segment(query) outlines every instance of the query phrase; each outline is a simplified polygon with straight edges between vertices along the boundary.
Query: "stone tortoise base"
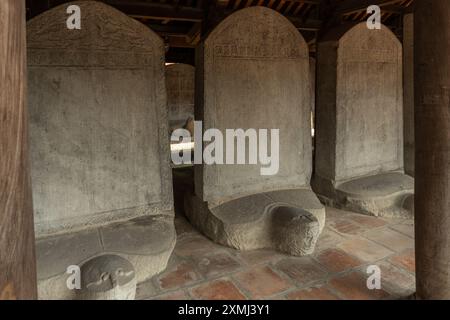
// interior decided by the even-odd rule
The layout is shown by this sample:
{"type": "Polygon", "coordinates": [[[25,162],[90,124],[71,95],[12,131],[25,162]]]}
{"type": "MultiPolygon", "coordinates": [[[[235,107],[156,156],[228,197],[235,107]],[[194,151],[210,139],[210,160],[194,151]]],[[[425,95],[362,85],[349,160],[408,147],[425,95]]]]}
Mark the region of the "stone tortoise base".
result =
{"type": "Polygon", "coordinates": [[[38,270],[38,299],[71,299],[134,299],[136,284],[146,280],[165,269],[176,242],[176,234],[173,221],[174,217],[170,214],[140,217],[127,221],[70,233],[57,235],[37,240],[36,247],[38,270]],[[80,266],[82,289],[69,289],[66,282],[72,274],[66,273],[68,266],[80,266]]]}
{"type": "Polygon", "coordinates": [[[188,218],[194,226],[215,242],[241,250],[248,250],[264,248],[271,248],[290,255],[299,256],[307,255],[313,252],[318,238],[325,224],[325,208],[309,188],[299,189],[274,191],[247,196],[232,200],[216,206],[210,206],[194,195],[188,193],[185,198],[185,210],[188,218]]]}
{"type": "Polygon", "coordinates": [[[414,196],[414,178],[400,172],[389,172],[353,179],[336,185],[333,191],[332,183],[324,179],[322,180],[318,179],[314,180],[314,189],[318,194],[321,201],[327,205],[342,209],[346,209],[368,215],[393,218],[412,218],[414,214],[413,200],[414,196]]]}

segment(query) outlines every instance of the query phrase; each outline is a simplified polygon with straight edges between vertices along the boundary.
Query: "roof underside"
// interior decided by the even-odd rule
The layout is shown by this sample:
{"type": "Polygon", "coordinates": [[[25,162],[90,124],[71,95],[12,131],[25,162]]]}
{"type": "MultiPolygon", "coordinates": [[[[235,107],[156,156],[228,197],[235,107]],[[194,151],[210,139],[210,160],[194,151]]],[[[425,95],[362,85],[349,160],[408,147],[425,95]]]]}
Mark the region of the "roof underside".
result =
{"type": "MultiPolygon", "coordinates": [[[[271,8],[281,13],[291,21],[301,33],[309,45],[311,53],[314,54],[317,40],[323,33],[334,27],[347,23],[361,22],[368,19],[367,8],[371,5],[380,5],[382,12],[382,22],[387,26],[401,39],[402,35],[402,18],[405,13],[412,11],[414,0],[99,0],[118,9],[133,18],[143,23],[161,36],[165,41],[168,48],[168,61],[193,62],[193,49],[208,32],[224,18],[235,11],[250,6],[263,6],[271,8]]],[[[27,0],[27,19],[31,18],[55,6],[72,1],[66,0],[27,0]]]]}

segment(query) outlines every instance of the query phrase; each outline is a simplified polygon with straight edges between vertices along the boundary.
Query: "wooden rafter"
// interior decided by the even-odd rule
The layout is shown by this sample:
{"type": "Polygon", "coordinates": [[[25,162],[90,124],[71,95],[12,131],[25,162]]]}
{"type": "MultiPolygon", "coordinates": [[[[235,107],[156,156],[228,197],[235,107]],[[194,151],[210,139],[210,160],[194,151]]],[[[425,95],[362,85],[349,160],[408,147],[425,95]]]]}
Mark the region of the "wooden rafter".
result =
{"type": "MultiPolygon", "coordinates": [[[[344,0],[338,1],[310,0],[164,0],[100,0],[118,9],[145,24],[164,38],[168,44],[175,47],[188,48],[195,47],[200,41],[201,37],[205,34],[225,17],[242,8],[252,6],[265,6],[278,11],[289,19],[303,34],[313,46],[316,36],[326,28],[333,27],[337,24],[346,21],[358,22],[367,19],[367,7],[374,4],[380,6],[382,10],[382,22],[389,23],[391,27],[397,34],[401,33],[401,17],[406,11],[411,12],[415,0],[344,0]]],[[[27,0],[28,17],[32,17],[55,6],[73,0],[27,0]]]]}

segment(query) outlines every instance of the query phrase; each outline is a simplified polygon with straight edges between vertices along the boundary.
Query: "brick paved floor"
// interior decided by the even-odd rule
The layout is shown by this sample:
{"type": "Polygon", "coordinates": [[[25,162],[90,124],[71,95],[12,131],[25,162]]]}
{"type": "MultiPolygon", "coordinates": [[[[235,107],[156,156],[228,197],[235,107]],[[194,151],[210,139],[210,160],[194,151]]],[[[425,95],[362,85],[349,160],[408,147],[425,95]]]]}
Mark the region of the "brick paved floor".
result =
{"type": "Polygon", "coordinates": [[[327,222],[313,255],[305,257],[292,257],[268,250],[261,250],[242,252],[215,244],[195,230],[181,214],[177,214],[175,221],[178,237],[177,244],[166,271],[147,282],[138,285],[137,299],[402,299],[413,293],[415,284],[414,273],[414,229],[412,220],[385,219],[371,217],[327,207],[327,222]],[[381,270],[381,290],[368,290],[366,284],[367,266],[377,264],[381,270]]]}

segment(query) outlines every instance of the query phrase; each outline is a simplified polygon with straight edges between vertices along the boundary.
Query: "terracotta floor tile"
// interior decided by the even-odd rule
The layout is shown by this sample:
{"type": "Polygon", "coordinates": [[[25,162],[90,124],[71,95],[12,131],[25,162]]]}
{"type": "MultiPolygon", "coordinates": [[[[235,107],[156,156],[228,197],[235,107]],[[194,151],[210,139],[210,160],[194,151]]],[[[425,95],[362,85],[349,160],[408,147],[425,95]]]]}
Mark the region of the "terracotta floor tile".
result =
{"type": "Polygon", "coordinates": [[[398,232],[389,228],[383,228],[381,229],[373,230],[365,234],[365,237],[388,248],[389,249],[396,252],[404,251],[406,249],[410,248],[414,248],[414,239],[413,239],[398,232]]]}
{"type": "Polygon", "coordinates": [[[392,254],[392,251],[376,243],[366,239],[359,237],[355,237],[342,243],[337,246],[338,248],[359,259],[366,262],[373,262],[384,258],[392,254]]]}
{"type": "Polygon", "coordinates": [[[400,223],[402,224],[398,224],[392,225],[389,227],[401,233],[414,239],[414,224],[400,223]]]}
{"type": "Polygon", "coordinates": [[[320,235],[315,248],[315,252],[318,252],[326,249],[335,247],[337,244],[347,239],[338,233],[332,230],[328,227],[325,227],[320,235]]]}
{"type": "Polygon", "coordinates": [[[409,249],[405,251],[392,257],[391,257],[389,261],[393,264],[407,270],[408,271],[412,273],[415,273],[415,253],[414,249],[409,249]]]}
{"type": "Polygon", "coordinates": [[[389,263],[384,261],[379,264],[381,271],[381,279],[382,288],[394,295],[398,298],[404,298],[413,293],[414,293],[415,283],[415,279],[414,275],[404,271],[404,270],[389,263]]]}
{"type": "Polygon", "coordinates": [[[173,289],[183,287],[193,283],[200,279],[195,271],[194,267],[189,263],[184,261],[172,266],[163,273],[157,277],[157,282],[162,290],[173,289]]]}
{"type": "Polygon", "coordinates": [[[262,249],[262,250],[239,251],[236,250],[236,256],[241,260],[247,265],[255,266],[253,265],[263,264],[271,262],[276,261],[286,256],[275,251],[262,249]]]}
{"type": "Polygon", "coordinates": [[[380,218],[376,217],[369,216],[361,214],[353,214],[347,218],[349,219],[368,228],[375,228],[387,225],[387,222],[380,218]]]}
{"type": "Polygon", "coordinates": [[[365,231],[367,229],[356,223],[351,220],[342,218],[337,218],[339,219],[334,219],[329,222],[328,226],[332,229],[342,234],[346,234],[353,235],[359,234],[365,231]]]}
{"type": "Polygon", "coordinates": [[[309,257],[304,257],[300,258],[287,258],[280,261],[275,265],[276,269],[284,273],[294,280],[298,285],[307,285],[312,282],[318,281],[326,277],[327,273],[318,263],[314,261],[309,257]]]}
{"type": "Polygon", "coordinates": [[[268,297],[273,296],[286,290],[292,286],[277,274],[268,266],[258,266],[237,274],[234,276],[239,286],[246,290],[250,294],[250,298],[256,299],[268,297]]]}
{"type": "Polygon", "coordinates": [[[336,273],[344,271],[348,269],[354,268],[364,263],[356,258],[345,253],[345,252],[338,249],[329,249],[323,251],[315,257],[325,268],[331,272],[335,272],[336,273]]]}
{"type": "Polygon", "coordinates": [[[240,291],[231,281],[222,279],[221,280],[217,280],[200,285],[191,289],[191,294],[194,298],[198,299],[207,300],[245,300],[246,298],[240,291]]]}
{"type": "Polygon", "coordinates": [[[367,288],[367,281],[368,275],[358,272],[354,272],[338,278],[332,279],[329,283],[330,285],[342,298],[352,300],[364,300],[383,299],[389,297],[388,293],[382,289],[375,289],[371,290],[367,288]]]}
{"type": "Polygon", "coordinates": [[[173,292],[157,296],[152,299],[154,300],[185,300],[190,299],[183,290],[180,290],[173,292]]]}
{"type": "Polygon", "coordinates": [[[409,219],[382,219],[358,214],[348,211],[331,208],[326,208],[327,212],[326,226],[318,240],[314,256],[304,257],[292,257],[270,250],[240,251],[216,244],[202,235],[183,217],[178,217],[175,222],[178,234],[177,244],[166,271],[151,280],[138,285],[136,299],[243,299],[247,298],[256,299],[367,299],[404,298],[414,291],[414,250],[409,248],[413,242],[413,221],[409,219]],[[366,282],[369,275],[365,273],[366,265],[377,263],[381,269],[382,291],[367,289],[366,282]]]}
{"type": "Polygon", "coordinates": [[[326,206],[325,208],[326,210],[326,217],[327,219],[342,218],[346,217],[347,215],[351,215],[352,213],[352,212],[344,210],[326,206]]]}
{"type": "Polygon", "coordinates": [[[238,270],[241,266],[239,262],[226,253],[209,254],[201,256],[194,259],[195,264],[200,273],[206,278],[216,277],[221,275],[225,275],[238,270]]]}
{"type": "Polygon", "coordinates": [[[288,300],[336,300],[338,299],[329,289],[324,286],[320,287],[313,287],[305,289],[299,290],[294,291],[288,294],[287,297],[288,300]]]}
{"type": "Polygon", "coordinates": [[[138,300],[143,299],[147,299],[158,294],[158,290],[152,282],[152,280],[148,280],[146,281],[138,284],[136,290],[136,299],[138,300]]]}

